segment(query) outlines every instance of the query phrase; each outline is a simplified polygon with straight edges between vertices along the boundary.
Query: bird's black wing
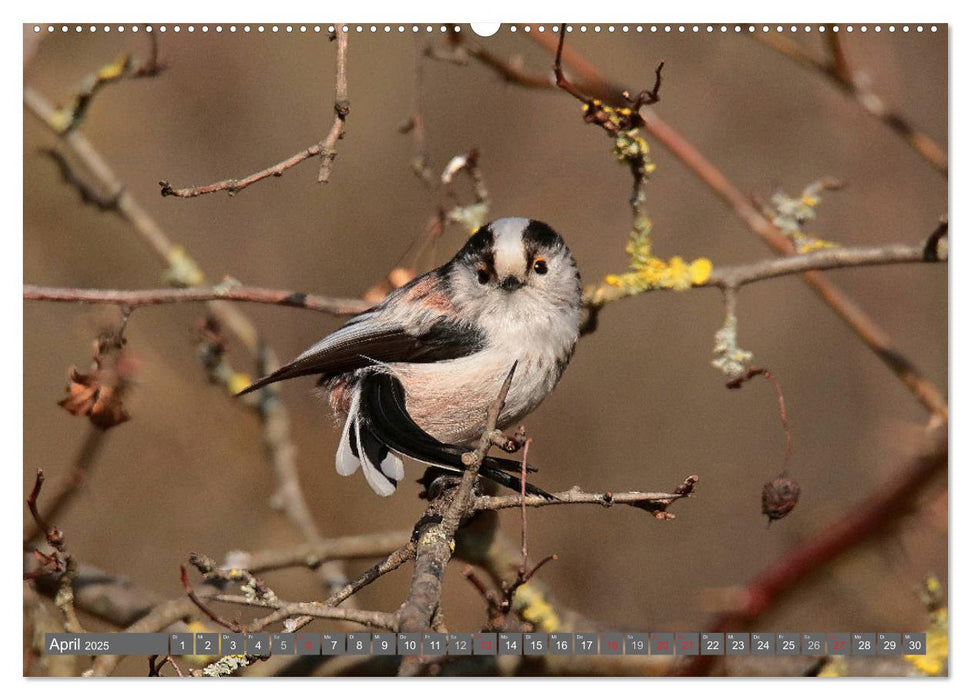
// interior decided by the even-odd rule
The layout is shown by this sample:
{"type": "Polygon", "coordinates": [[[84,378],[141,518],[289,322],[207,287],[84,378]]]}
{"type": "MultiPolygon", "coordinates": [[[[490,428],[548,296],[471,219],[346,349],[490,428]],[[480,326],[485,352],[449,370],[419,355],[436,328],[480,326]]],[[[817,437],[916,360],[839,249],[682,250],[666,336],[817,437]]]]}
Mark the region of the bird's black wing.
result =
{"type": "Polygon", "coordinates": [[[277,381],[308,375],[320,375],[325,379],[380,362],[416,362],[423,363],[454,359],[471,354],[481,349],[484,339],[481,333],[470,325],[458,322],[448,313],[440,276],[430,273],[398,290],[377,307],[353,318],[345,325],[304,352],[292,362],[244,389],[240,394],[245,394],[277,381]]]}
{"type": "MultiPolygon", "coordinates": [[[[443,443],[431,436],[415,423],[406,410],[404,389],[399,380],[392,375],[380,372],[374,372],[362,377],[360,385],[360,414],[368,430],[382,443],[394,451],[422,462],[456,471],[464,471],[466,467],[461,456],[469,449],[443,443]]],[[[514,490],[520,490],[520,480],[508,472],[519,473],[522,465],[514,460],[486,456],[479,471],[482,476],[514,490]]],[[[528,483],[526,487],[527,493],[554,498],[545,491],[528,483]]],[[[526,467],[530,471],[536,471],[531,467],[526,467]]]]}

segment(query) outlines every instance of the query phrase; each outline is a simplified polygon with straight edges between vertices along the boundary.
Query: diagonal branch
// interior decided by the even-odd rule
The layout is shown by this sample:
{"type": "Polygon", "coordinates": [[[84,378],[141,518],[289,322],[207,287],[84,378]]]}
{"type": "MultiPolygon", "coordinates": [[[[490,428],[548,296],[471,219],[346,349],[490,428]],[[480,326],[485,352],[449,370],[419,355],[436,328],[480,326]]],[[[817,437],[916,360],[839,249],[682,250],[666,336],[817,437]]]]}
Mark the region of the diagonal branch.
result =
{"type": "Polygon", "coordinates": [[[282,177],[286,171],[308,159],[324,154],[326,142],[322,141],[312,145],[289,157],[273,165],[241,178],[232,178],[201,186],[194,186],[178,188],[174,187],[166,180],[159,181],[160,193],[162,197],[192,198],[217,192],[225,191],[231,196],[251,185],[270,177],[282,177]]]}
{"type": "MultiPolygon", "coordinates": [[[[746,586],[744,603],[739,609],[727,613],[706,627],[710,632],[741,631],[750,627],[774,604],[794,591],[798,586],[846,553],[886,532],[888,527],[911,513],[915,502],[937,477],[946,475],[948,462],[947,423],[931,433],[929,446],[893,472],[893,476],[864,500],[830,522],[818,532],[808,537],[767,567],[746,586]]],[[[684,662],[682,675],[704,675],[710,668],[715,657],[700,656],[684,662]]]]}
{"type": "MultiPolygon", "coordinates": [[[[336,607],[314,602],[302,602],[270,601],[250,598],[244,595],[214,594],[207,598],[216,602],[274,609],[277,614],[272,617],[304,616],[314,619],[340,620],[357,623],[366,626],[396,631],[396,616],[392,613],[336,607]]],[[[247,626],[246,631],[258,631],[266,627],[270,618],[265,618],[257,624],[247,626]]]]}
{"type": "Polygon", "coordinates": [[[817,72],[830,80],[832,84],[855,99],[859,106],[868,114],[884,123],[933,167],[946,177],[948,172],[948,159],[945,149],[926,133],[918,129],[900,113],[887,105],[883,98],[876,94],[857,72],[852,69],[839,36],[831,25],[826,27],[825,38],[830,55],[828,60],[816,57],[797,42],[785,35],[773,32],[751,34],[755,39],[801,65],[817,72]]]}
{"type": "MultiPolygon", "coordinates": [[[[27,110],[48,127],[61,141],[71,154],[95,180],[98,188],[103,192],[118,192],[114,210],[131,225],[133,230],[167,266],[166,279],[174,287],[189,287],[201,284],[205,281],[205,273],[183,247],[174,242],[150,214],[123,185],[114,171],[79,128],[63,134],[57,129],[54,109],[40,93],[28,85],[24,87],[24,104],[27,110]]],[[[209,312],[238,339],[257,363],[267,356],[268,349],[262,341],[255,325],[248,316],[224,300],[216,299],[207,302],[209,312]]],[[[308,512],[302,492],[299,488],[289,488],[284,495],[294,500],[284,508],[288,515],[299,512],[308,512]]],[[[277,420],[277,431],[272,442],[274,446],[287,446],[292,444],[287,420],[277,420]]],[[[318,568],[318,575],[328,584],[343,580],[343,574],[335,564],[328,564],[318,568]]],[[[318,527],[313,521],[298,522],[290,520],[302,533],[318,527]]],[[[274,407],[276,417],[287,418],[286,407],[280,402],[275,402],[274,407]]],[[[263,397],[276,397],[276,388],[268,387],[264,392],[263,397]]],[[[264,420],[264,433],[268,428],[268,423],[264,420]]],[[[234,394],[233,387],[227,384],[227,388],[234,394]]]]}
{"type": "MultiPolygon", "coordinates": [[[[406,632],[424,631],[429,629],[441,598],[442,582],[447,564],[452,557],[455,534],[474,503],[473,490],[482,462],[492,445],[504,436],[495,427],[516,370],[514,362],[496,398],[489,407],[483,432],[476,449],[463,457],[466,467],[458,486],[443,487],[437,496],[431,498],[425,517],[426,524],[416,530],[415,568],[408,597],[398,612],[399,630],[406,632]]],[[[417,671],[417,665],[406,659],[401,666],[400,675],[411,675],[417,671]]]]}
{"type": "MultiPolygon", "coordinates": [[[[947,417],[947,405],[940,391],[893,342],[889,334],[858,306],[856,302],[817,271],[804,273],[804,280],[840,318],[844,320],[852,329],[888,367],[928,411],[939,417],[947,417]]],[[[643,128],[663,145],[730,207],[763,242],[781,256],[792,255],[792,246],[768,217],[754,206],[748,197],[713,164],[704,157],[693,144],[651,110],[646,108],[643,113],[643,128]]],[[[602,86],[610,85],[595,67],[577,53],[564,49],[562,53],[563,63],[573,68],[587,83],[602,86]]],[[[551,52],[556,52],[558,43],[557,38],[544,33],[531,33],[530,37],[551,52]]]]}

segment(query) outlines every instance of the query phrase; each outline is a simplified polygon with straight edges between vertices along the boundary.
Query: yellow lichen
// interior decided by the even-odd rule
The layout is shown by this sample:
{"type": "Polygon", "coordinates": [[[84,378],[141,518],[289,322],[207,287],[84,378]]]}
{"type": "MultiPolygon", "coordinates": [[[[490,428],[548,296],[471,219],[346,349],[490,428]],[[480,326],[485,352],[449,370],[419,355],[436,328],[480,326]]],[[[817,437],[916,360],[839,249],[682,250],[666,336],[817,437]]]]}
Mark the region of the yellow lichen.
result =
{"type": "Polygon", "coordinates": [[[248,374],[239,372],[233,372],[226,381],[226,386],[229,392],[235,395],[247,387],[252,383],[251,378],[248,374]]]}
{"type": "Polygon", "coordinates": [[[527,582],[519,588],[516,593],[517,608],[520,615],[524,620],[531,623],[538,630],[545,632],[553,632],[561,629],[561,622],[555,610],[543,594],[527,582]]]}
{"type": "Polygon", "coordinates": [[[772,196],[772,205],[775,211],[772,223],[778,227],[781,233],[792,240],[795,249],[800,254],[836,247],[836,243],[829,242],[806,232],[805,226],[816,218],[816,209],[822,201],[819,194],[824,185],[821,181],[807,187],[798,198],[793,198],[780,191],[772,196]]]}
{"type": "MultiPolygon", "coordinates": [[[[688,262],[678,255],[666,261],[653,255],[651,238],[652,222],[644,210],[645,193],[640,185],[657,167],[649,158],[650,150],[648,143],[636,128],[621,128],[614,136],[613,153],[618,160],[631,168],[635,175],[637,187],[631,204],[634,211],[634,221],[625,250],[629,256],[629,272],[606,275],[602,286],[591,293],[595,302],[599,303],[655,289],[685,290],[693,286],[702,285],[709,279],[712,268],[711,260],[701,258],[688,262]],[[605,287],[613,288],[613,292],[606,290],[605,287]]],[[[613,108],[592,103],[604,112],[611,123],[630,125],[632,110],[625,108],[613,108]]]]}
{"type": "MultiPolygon", "coordinates": [[[[189,654],[185,655],[186,661],[193,666],[200,666],[208,663],[218,655],[214,653],[210,655],[198,654],[189,654]]],[[[214,631],[209,629],[201,622],[197,620],[191,620],[187,625],[188,631],[194,634],[203,633],[210,633],[214,631]]]]}
{"type": "Polygon", "coordinates": [[[71,104],[53,112],[48,119],[50,126],[59,133],[67,133],[78,126],[96,92],[107,84],[118,80],[124,77],[131,65],[130,54],[122,53],[113,62],[102,67],[95,73],[88,76],[72,99],[71,104]]]}
{"type": "Polygon", "coordinates": [[[841,656],[832,656],[819,672],[816,677],[842,677],[847,675],[847,666],[845,658],[841,656]]]}
{"type": "Polygon", "coordinates": [[[666,261],[656,257],[638,260],[630,272],[618,275],[614,274],[605,276],[605,283],[610,286],[620,288],[629,294],[634,294],[655,289],[669,289],[681,291],[705,283],[709,277],[712,269],[712,262],[704,257],[688,263],[678,255],[666,261]]]}
{"type": "Polygon", "coordinates": [[[99,69],[96,75],[96,79],[100,82],[115,80],[121,77],[130,65],[130,56],[126,53],[122,53],[111,63],[99,69]]]}
{"type": "Polygon", "coordinates": [[[838,244],[820,239],[804,235],[793,236],[798,253],[803,254],[825,249],[829,249],[839,247],[838,244]]]}
{"type": "Polygon", "coordinates": [[[949,651],[948,624],[948,615],[946,607],[931,612],[931,626],[926,635],[926,653],[922,655],[905,655],[904,659],[922,674],[930,676],[936,676],[946,671],[949,651]]]}
{"type": "Polygon", "coordinates": [[[711,261],[706,258],[700,258],[693,261],[690,267],[691,283],[696,286],[704,284],[710,277],[713,266],[711,261]]]}

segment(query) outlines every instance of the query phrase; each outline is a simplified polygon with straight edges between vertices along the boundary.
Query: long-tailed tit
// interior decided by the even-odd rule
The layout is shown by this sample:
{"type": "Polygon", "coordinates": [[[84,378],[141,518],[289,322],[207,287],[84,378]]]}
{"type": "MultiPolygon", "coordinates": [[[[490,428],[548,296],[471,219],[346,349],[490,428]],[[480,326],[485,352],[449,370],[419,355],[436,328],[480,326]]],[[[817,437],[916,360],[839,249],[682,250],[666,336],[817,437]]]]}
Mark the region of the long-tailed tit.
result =
{"type": "MultiPolygon", "coordinates": [[[[317,374],[338,419],[345,418],[335,463],[339,474],[347,476],[361,468],[368,483],[377,494],[389,497],[404,475],[402,455],[451,471],[463,470],[462,454],[481,437],[486,413],[514,362],[517,368],[496,426],[501,429],[516,423],[540,404],[555,386],[571,358],[579,334],[581,287],[576,263],[561,237],[544,223],[524,218],[502,218],[480,228],[451,261],[396,290],[376,307],[353,318],[285,366],[240,392],[246,393],[284,379],[317,374]]],[[[479,472],[485,477],[518,490],[520,462],[488,456],[479,472]]],[[[530,492],[548,495],[531,485],[530,492]]]]}

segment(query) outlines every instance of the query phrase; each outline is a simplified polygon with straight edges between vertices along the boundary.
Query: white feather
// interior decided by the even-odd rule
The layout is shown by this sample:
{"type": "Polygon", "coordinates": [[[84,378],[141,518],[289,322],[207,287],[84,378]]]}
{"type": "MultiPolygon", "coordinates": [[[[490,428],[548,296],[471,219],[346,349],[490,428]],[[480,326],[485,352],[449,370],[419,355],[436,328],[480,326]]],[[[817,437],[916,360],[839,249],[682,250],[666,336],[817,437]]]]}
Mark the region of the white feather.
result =
{"type": "Polygon", "coordinates": [[[354,425],[356,445],[366,480],[374,492],[381,496],[386,497],[391,496],[395,491],[395,485],[388,480],[369,459],[361,443],[360,436],[360,428],[357,420],[354,425]]]}
{"type": "Polygon", "coordinates": [[[352,424],[356,425],[359,400],[359,389],[354,388],[349,410],[339,443],[336,459],[336,472],[343,476],[348,476],[356,472],[362,462],[352,453],[350,439],[350,431],[352,424]]]}
{"type": "Polygon", "coordinates": [[[388,456],[380,463],[380,471],[395,481],[401,481],[404,477],[404,470],[403,463],[400,457],[393,452],[389,451],[388,456]]]}
{"type": "Polygon", "coordinates": [[[529,223],[528,219],[511,217],[498,220],[491,225],[494,238],[493,251],[495,269],[500,279],[510,275],[521,277],[526,274],[526,257],[522,239],[523,232],[529,223]]]}

